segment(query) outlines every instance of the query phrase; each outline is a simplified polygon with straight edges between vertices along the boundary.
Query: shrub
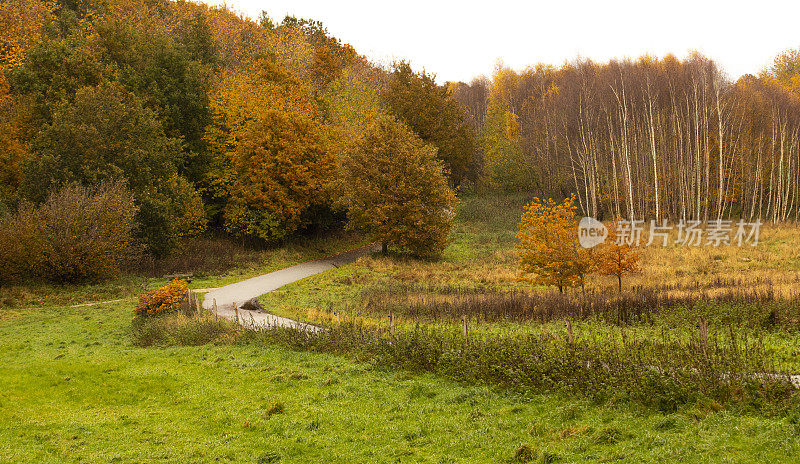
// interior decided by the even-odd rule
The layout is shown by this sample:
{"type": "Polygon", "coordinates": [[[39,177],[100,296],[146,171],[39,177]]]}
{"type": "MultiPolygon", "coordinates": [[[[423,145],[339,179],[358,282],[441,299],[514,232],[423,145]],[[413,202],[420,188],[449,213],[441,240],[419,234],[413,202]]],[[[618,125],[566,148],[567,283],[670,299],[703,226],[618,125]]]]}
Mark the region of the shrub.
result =
{"type": "Polygon", "coordinates": [[[0,259],[5,264],[0,271],[0,282],[7,282],[27,278],[37,278],[57,282],[97,281],[114,275],[132,251],[134,220],[137,211],[132,194],[123,182],[105,182],[94,188],[71,185],[51,194],[43,204],[36,206],[24,202],[16,212],[0,220],[0,227],[4,232],[0,236],[0,259]]]}
{"type": "Polygon", "coordinates": [[[177,311],[187,299],[188,286],[185,280],[181,279],[175,279],[160,288],[150,291],[140,296],[139,301],[135,309],[137,315],[143,317],[156,316],[177,311]]]}
{"type": "Polygon", "coordinates": [[[237,330],[239,326],[234,323],[223,318],[216,318],[206,313],[198,313],[189,317],[181,313],[175,313],[160,317],[135,317],[132,324],[133,343],[137,346],[143,347],[158,346],[199,346],[214,342],[218,343],[235,340],[237,330]]]}

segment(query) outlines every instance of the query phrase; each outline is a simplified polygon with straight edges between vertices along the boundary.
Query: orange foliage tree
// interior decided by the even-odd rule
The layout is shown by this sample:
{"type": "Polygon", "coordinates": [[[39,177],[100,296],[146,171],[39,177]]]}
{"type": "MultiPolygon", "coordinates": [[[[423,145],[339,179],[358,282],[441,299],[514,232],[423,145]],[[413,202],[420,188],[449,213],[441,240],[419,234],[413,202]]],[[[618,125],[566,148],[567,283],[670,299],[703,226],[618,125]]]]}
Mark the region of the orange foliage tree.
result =
{"type": "Polygon", "coordinates": [[[270,241],[284,238],[299,228],[306,220],[305,214],[314,206],[325,204],[325,187],[335,174],[334,158],[323,143],[318,124],[301,114],[272,110],[262,115],[239,134],[232,160],[235,176],[231,190],[231,199],[225,211],[226,227],[231,233],[254,236],[270,241]]]}
{"type": "Polygon", "coordinates": [[[602,275],[613,276],[617,277],[618,285],[618,289],[621,293],[622,287],[622,277],[627,274],[631,274],[640,270],[640,253],[637,248],[627,244],[618,242],[617,238],[618,222],[614,222],[608,228],[609,233],[604,243],[597,247],[597,252],[592,255],[595,262],[598,273],[602,275]]]}
{"type": "Polygon", "coordinates": [[[360,139],[352,153],[342,159],[341,201],[347,209],[350,228],[366,229],[374,240],[382,242],[385,253],[390,242],[399,251],[422,257],[437,256],[443,251],[452,221],[452,212],[456,202],[455,194],[448,186],[446,172],[441,162],[437,160],[435,148],[425,144],[409,129],[402,123],[391,117],[384,116],[378,119],[371,129],[360,139]]]}
{"type": "Polygon", "coordinates": [[[207,129],[206,138],[213,153],[214,164],[207,182],[207,195],[221,200],[217,207],[223,210],[226,229],[231,233],[258,237],[268,241],[283,239],[308,221],[310,209],[328,203],[325,189],[335,176],[336,164],[319,119],[319,110],[308,89],[287,69],[274,61],[263,59],[248,64],[246,71],[226,73],[221,80],[218,91],[210,98],[214,123],[207,129]]]}
{"type": "Polygon", "coordinates": [[[557,286],[562,293],[564,288],[579,285],[584,288],[585,276],[593,270],[593,264],[590,251],[580,246],[578,241],[575,198],[573,196],[559,203],[551,199],[534,198],[526,207],[521,219],[517,236],[519,242],[517,246],[520,253],[520,269],[523,274],[534,274],[532,282],[540,284],[557,286]]]}

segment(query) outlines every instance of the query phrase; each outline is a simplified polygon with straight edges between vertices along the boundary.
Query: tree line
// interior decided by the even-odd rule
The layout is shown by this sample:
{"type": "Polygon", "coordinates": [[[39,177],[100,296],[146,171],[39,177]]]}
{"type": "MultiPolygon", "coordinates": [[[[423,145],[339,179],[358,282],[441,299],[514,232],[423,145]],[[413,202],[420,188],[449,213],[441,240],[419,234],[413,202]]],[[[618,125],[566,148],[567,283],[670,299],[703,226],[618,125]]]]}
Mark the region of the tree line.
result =
{"type": "Polygon", "coordinates": [[[450,83],[453,94],[471,112],[473,129],[479,132],[487,185],[504,190],[531,190],[543,196],[563,198],[575,193],[582,213],[601,218],[713,220],[730,217],[779,221],[797,217],[800,200],[800,86],[800,54],[791,50],[776,58],[774,65],[757,76],[746,75],[732,83],[714,62],[696,53],[683,60],[670,56],[659,59],[645,56],[637,60],[613,60],[603,65],[582,59],[559,67],[538,65],[519,72],[499,65],[491,80],[478,78],[470,84],[450,83]]]}
{"type": "MultiPolygon", "coordinates": [[[[439,85],[432,74],[414,71],[407,61],[379,67],[333,36],[317,21],[288,17],[279,22],[264,14],[253,20],[228,9],[175,0],[10,0],[0,4],[0,180],[0,221],[24,225],[23,215],[42,226],[29,234],[39,240],[88,228],[81,222],[108,214],[76,214],[59,222],[75,225],[56,233],[45,213],[60,204],[127,205],[132,209],[119,216],[132,225],[129,235],[108,243],[109,250],[124,242],[156,257],[166,256],[188,237],[209,231],[266,242],[279,242],[301,233],[347,224],[402,252],[431,257],[443,250],[458,191],[525,191],[547,198],[575,198],[580,212],[600,218],[711,219],[730,217],[779,221],[798,217],[800,170],[800,53],[787,51],[765,72],[731,82],[711,60],[696,54],[681,61],[672,56],[596,63],[579,60],[559,67],[538,65],[520,72],[499,66],[491,80],[439,85]]],[[[24,255],[23,237],[6,233],[0,242],[0,255],[8,262],[43,262],[24,255]]]]}
{"type": "Polygon", "coordinates": [[[144,252],[160,257],[170,253],[186,237],[210,230],[266,242],[279,242],[299,233],[343,223],[366,230],[376,239],[415,255],[435,255],[443,248],[458,184],[477,180],[476,137],[466,110],[430,74],[415,72],[406,61],[387,68],[377,66],[334,37],[317,21],[288,17],[278,22],[263,13],[256,21],[225,8],[171,0],[11,0],[0,5],[0,165],[0,217],[19,216],[58,199],[57,191],[70,188],[70,197],[91,196],[111,189],[133,209],[132,239],[144,252]]]}

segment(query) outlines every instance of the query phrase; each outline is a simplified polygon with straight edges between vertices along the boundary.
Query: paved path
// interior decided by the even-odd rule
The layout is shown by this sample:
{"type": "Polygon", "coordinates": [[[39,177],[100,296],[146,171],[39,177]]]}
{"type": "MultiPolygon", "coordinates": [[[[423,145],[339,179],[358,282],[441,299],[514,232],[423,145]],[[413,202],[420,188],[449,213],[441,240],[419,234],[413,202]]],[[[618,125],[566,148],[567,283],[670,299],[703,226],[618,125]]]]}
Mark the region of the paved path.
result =
{"type": "Polygon", "coordinates": [[[207,310],[214,311],[214,304],[216,300],[216,315],[236,321],[246,326],[259,327],[298,327],[316,331],[317,327],[274,315],[260,310],[244,310],[240,307],[246,302],[259,296],[277,289],[283,286],[354,261],[360,257],[380,250],[380,245],[373,244],[322,259],[302,263],[269,273],[215,289],[206,293],[203,306],[207,310]]]}

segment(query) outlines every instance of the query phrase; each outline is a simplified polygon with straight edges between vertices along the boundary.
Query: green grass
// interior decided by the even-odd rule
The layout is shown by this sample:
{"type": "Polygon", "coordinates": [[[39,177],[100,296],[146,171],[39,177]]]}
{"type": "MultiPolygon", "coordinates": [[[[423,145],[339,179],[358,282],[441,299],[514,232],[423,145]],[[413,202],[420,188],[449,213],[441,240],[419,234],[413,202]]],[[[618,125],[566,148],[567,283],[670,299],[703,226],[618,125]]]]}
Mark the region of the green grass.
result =
{"type": "Polygon", "coordinates": [[[137,348],[131,345],[129,331],[132,308],[128,302],[89,308],[59,308],[23,310],[13,319],[0,321],[0,462],[239,462],[346,463],[401,462],[460,463],[511,462],[516,454],[541,462],[556,457],[559,462],[786,462],[800,458],[799,429],[788,420],[714,413],[714,405],[695,405],[672,415],[655,414],[632,406],[597,405],[556,395],[523,395],[476,385],[461,385],[430,376],[385,369],[328,355],[288,351],[277,347],[222,345],[175,348],[137,348]]]}
{"type": "MultiPolygon", "coordinates": [[[[152,288],[165,280],[126,276],[106,284],[85,286],[25,285],[0,289],[0,463],[41,462],[306,462],[357,463],[388,462],[473,463],[534,462],[791,462],[800,460],[800,411],[781,418],[735,414],[710,403],[685,405],[673,414],[658,413],[630,402],[595,404],[557,394],[524,394],[480,385],[460,384],[431,375],[413,374],[326,354],[296,352],[274,346],[217,344],[192,347],[140,348],[132,344],[130,329],[134,299],[144,285],[152,288]],[[121,302],[90,307],[69,307],[74,304],[122,298],[121,302]]],[[[436,295],[458,288],[491,292],[531,287],[516,279],[515,230],[525,197],[465,198],[442,261],[428,262],[374,257],[306,279],[260,299],[273,312],[307,320],[334,308],[358,315],[372,315],[360,305],[364,294],[394,285],[401,289],[422,288],[418,293],[436,295]]],[[[286,246],[254,254],[223,273],[194,278],[192,288],[218,286],[359,245],[350,237],[335,237],[330,240],[286,246]]],[[[797,333],[776,332],[766,334],[783,363],[797,362],[797,333]]],[[[497,324],[479,329],[490,331],[545,330],[563,334],[563,324],[555,322],[541,326],[497,324]]],[[[588,322],[575,324],[576,337],[605,336],[616,328],[588,322]]],[[[630,328],[635,337],[658,333],[658,327],[630,328]]],[[[689,319],[681,330],[693,330],[689,319]]]]}

